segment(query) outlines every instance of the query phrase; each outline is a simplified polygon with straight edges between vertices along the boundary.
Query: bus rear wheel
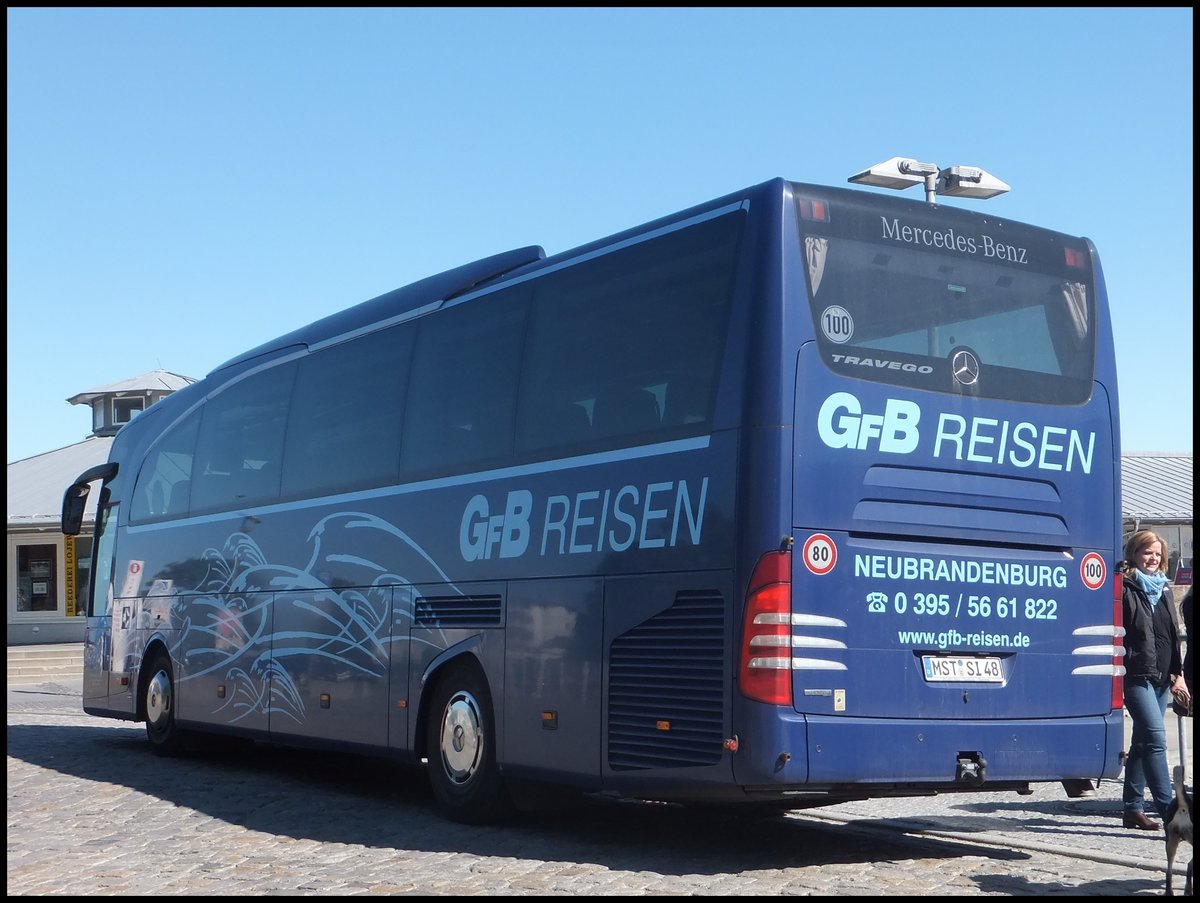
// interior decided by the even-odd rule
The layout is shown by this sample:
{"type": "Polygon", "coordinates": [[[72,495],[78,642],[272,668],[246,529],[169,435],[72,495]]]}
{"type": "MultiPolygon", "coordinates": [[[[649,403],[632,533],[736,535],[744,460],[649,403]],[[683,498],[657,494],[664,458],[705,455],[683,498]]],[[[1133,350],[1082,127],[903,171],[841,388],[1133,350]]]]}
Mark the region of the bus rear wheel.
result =
{"type": "Polygon", "coordinates": [[[175,716],[175,685],[169,656],[163,651],[159,650],[150,657],[142,687],[147,736],[155,753],[166,756],[178,755],[183,749],[184,734],[177,724],[175,716]]]}
{"type": "Polygon", "coordinates": [[[485,680],[476,667],[456,664],[439,680],[431,701],[426,732],[427,752],[430,780],[435,798],[446,815],[458,822],[476,824],[499,820],[511,812],[511,802],[496,762],[494,719],[489,691],[485,680]]]}

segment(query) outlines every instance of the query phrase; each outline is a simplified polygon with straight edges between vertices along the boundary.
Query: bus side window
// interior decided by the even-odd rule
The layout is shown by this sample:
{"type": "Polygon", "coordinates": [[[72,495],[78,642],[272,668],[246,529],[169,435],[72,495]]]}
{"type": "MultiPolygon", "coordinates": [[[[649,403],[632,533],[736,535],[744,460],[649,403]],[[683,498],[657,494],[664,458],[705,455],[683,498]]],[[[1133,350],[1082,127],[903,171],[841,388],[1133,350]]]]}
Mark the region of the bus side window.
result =
{"type": "Polygon", "coordinates": [[[636,434],[656,429],[661,425],[657,401],[653,394],[643,388],[619,386],[606,388],[596,399],[593,414],[593,424],[598,437],[608,438],[636,434]]]}
{"type": "MultiPolygon", "coordinates": [[[[664,426],[681,426],[707,422],[708,416],[708,387],[699,382],[699,378],[690,374],[672,380],[666,389],[663,422],[664,426]]],[[[707,378],[709,374],[703,374],[702,378],[707,378]]]]}
{"type": "Polygon", "coordinates": [[[279,498],[283,442],[296,366],[293,361],[264,370],[233,384],[206,402],[197,441],[196,466],[193,473],[192,506],[194,510],[221,510],[272,502],[279,498]]]}
{"type": "Polygon", "coordinates": [[[277,465],[270,460],[244,459],[232,472],[229,485],[234,503],[249,503],[254,501],[269,500],[277,497],[279,490],[279,474],[277,465]]]}
{"type": "Polygon", "coordinates": [[[582,404],[575,402],[569,402],[559,409],[553,423],[555,428],[553,437],[548,444],[561,445],[569,445],[581,442],[590,438],[592,430],[592,425],[587,411],[582,404]]]}
{"type": "Polygon", "coordinates": [[[151,514],[159,514],[166,512],[166,496],[164,491],[162,482],[155,482],[150,489],[150,500],[149,505],[151,514]]]}
{"type": "Polygon", "coordinates": [[[409,360],[415,328],[410,324],[402,324],[314,352],[300,362],[293,399],[293,407],[284,445],[282,496],[296,498],[376,486],[397,482],[400,456],[400,431],[409,360]]]}
{"type": "Polygon", "coordinates": [[[401,459],[402,476],[443,472],[511,459],[518,376],[525,325],[527,287],[520,286],[481,300],[468,301],[420,321],[405,404],[401,459]]]}
{"type": "Polygon", "coordinates": [[[592,426],[587,402],[572,401],[560,398],[552,400],[540,397],[526,398],[526,404],[537,404],[539,407],[522,412],[521,420],[523,427],[519,432],[519,452],[534,452],[578,445],[589,440],[592,434],[592,426]]]}
{"type": "Polygon", "coordinates": [[[148,456],[138,475],[132,497],[131,521],[135,523],[165,516],[178,516],[188,513],[189,485],[192,472],[193,458],[200,418],[199,409],[187,416],[162,437],[148,456]]]}
{"type": "Polygon", "coordinates": [[[170,488],[164,512],[169,515],[177,515],[188,512],[191,479],[181,479],[170,488]]]}

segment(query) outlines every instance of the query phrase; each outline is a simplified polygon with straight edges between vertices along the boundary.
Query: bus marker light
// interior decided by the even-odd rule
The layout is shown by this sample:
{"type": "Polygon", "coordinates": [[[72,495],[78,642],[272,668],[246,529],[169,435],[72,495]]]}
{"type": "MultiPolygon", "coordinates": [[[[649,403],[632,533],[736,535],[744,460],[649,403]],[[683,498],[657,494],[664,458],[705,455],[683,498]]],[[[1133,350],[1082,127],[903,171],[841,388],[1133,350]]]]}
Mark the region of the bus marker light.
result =
{"type": "Polygon", "coordinates": [[[226,696],[226,688],[223,684],[217,687],[216,695],[218,699],[224,699],[226,696]]]}
{"type": "Polygon", "coordinates": [[[670,722],[666,720],[658,720],[656,723],[657,730],[666,732],[670,731],[671,727],[670,722]]]}
{"type": "Polygon", "coordinates": [[[556,711],[544,711],[541,716],[542,722],[542,726],[544,730],[557,730],[558,724],[558,716],[556,711]]]}
{"type": "Polygon", "coordinates": [[[320,707],[326,709],[330,708],[331,700],[329,693],[321,693],[319,699],[320,707]]]}
{"type": "Polygon", "coordinates": [[[824,201],[804,198],[798,199],[798,206],[800,213],[802,219],[810,221],[829,222],[830,218],[828,206],[824,201]]]}

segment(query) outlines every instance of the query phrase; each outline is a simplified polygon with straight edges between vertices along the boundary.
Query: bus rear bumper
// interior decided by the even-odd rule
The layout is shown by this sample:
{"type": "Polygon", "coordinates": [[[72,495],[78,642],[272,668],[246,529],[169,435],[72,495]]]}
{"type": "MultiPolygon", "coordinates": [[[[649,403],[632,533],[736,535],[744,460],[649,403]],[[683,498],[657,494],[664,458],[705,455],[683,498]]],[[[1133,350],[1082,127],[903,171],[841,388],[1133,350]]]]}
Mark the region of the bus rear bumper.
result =
{"type": "Polygon", "coordinates": [[[734,764],[738,783],[744,786],[893,784],[908,786],[918,792],[922,784],[938,791],[988,789],[1073,778],[1115,778],[1123,765],[1123,714],[1116,710],[1108,715],[1058,719],[1002,720],[922,720],[786,714],[759,737],[743,736],[734,764]]]}

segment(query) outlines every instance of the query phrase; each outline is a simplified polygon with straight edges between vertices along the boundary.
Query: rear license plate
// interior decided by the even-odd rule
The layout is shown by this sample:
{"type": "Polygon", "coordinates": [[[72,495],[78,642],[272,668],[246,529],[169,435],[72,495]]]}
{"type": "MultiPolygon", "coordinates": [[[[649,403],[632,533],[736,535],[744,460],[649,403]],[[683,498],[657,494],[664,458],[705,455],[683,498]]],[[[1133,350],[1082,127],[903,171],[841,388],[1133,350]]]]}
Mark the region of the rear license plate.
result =
{"type": "Polygon", "coordinates": [[[1004,677],[1000,659],[995,657],[971,657],[926,655],[922,657],[925,681],[930,682],[978,682],[1003,683],[1004,677]]]}

